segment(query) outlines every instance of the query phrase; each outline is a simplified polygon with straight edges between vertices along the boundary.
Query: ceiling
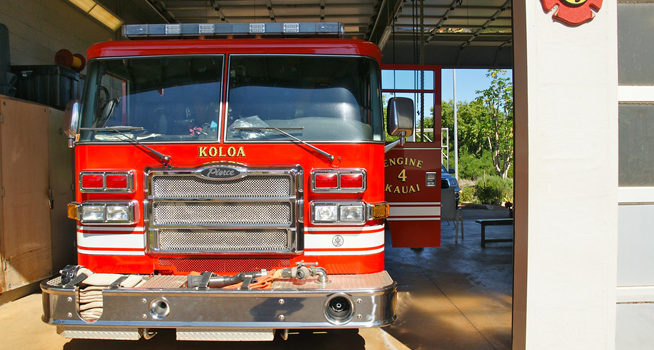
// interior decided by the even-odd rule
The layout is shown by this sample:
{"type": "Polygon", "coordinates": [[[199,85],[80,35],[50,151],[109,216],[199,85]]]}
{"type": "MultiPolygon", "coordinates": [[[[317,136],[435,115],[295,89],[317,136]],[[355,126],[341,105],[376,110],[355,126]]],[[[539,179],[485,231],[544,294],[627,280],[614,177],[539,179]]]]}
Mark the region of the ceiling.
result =
{"type": "MultiPolygon", "coordinates": [[[[222,22],[229,23],[252,22],[340,22],[345,26],[345,37],[356,37],[374,42],[382,48],[384,54],[383,63],[410,64],[434,64],[449,68],[512,68],[512,23],[511,0],[212,0],[202,1],[180,0],[129,0],[131,7],[138,7],[144,12],[149,12],[148,23],[209,23],[222,22]]],[[[122,1],[116,0],[119,4],[116,12],[120,17],[129,7],[122,1]]],[[[112,7],[109,0],[105,0],[108,6],[112,7]]]]}

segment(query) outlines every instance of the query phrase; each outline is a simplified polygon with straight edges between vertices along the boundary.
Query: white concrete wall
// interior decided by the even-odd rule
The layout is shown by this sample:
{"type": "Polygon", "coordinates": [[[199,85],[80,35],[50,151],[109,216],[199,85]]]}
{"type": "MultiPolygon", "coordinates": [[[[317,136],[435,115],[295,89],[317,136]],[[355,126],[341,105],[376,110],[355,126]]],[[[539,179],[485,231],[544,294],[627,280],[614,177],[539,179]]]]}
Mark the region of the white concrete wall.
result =
{"type": "Polygon", "coordinates": [[[617,48],[617,2],[605,1],[595,19],[583,25],[572,27],[553,20],[552,13],[545,13],[539,1],[514,0],[514,4],[516,120],[516,243],[516,285],[514,304],[514,349],[611,349],[615,348],[617,239],[618,209],[617,205],[618,163],[617,48]]]}
{"type": "Polygon", "coordinates": [[[56,52],[64,48],[69,50],[73,53],[80,53],[86,57],[86,51],[92,44],[110,39],[116,39],[116,34],[75,8],[68,2],[64,0],[0,0],[0,22],[8,27],[10,44],[10,59],[12,65],[48,65],[55,64],[54,57],[56,52]]]}

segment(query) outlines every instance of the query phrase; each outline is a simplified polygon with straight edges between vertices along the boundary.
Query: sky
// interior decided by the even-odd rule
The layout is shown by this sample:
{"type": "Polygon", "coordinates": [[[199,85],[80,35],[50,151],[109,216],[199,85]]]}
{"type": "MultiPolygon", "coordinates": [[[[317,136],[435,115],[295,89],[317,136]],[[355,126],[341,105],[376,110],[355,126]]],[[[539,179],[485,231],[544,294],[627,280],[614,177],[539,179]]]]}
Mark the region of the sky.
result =
{"type": "MultiPolygon", "coordinates": [[[[486,77],[488,70],[484,69],[457,69],[456,72],[457,101],[464,102],[470,102],[476,99],[476,90],[484,90],[490,86],[490,78],[486,77]]],[[[448,101],[453,99],[453,69],[442,69],[441,75],[442,85],[442,101],[448,101]]]]}

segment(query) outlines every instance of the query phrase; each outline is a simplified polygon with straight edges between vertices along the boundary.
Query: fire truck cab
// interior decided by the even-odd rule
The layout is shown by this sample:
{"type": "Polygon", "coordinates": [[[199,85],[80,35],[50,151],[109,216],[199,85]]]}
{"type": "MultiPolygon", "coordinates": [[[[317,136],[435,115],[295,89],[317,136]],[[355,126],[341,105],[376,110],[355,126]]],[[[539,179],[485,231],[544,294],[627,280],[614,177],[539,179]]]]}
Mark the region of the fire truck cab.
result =
{"type": "MultiPolygon", "coordinates": [[[[91,47],[83,99],[69,104],[66,131],[75,150],[76,200],[68,205],[69,217],[77,221],[78,265],[65,267],[60,276],[42,283],[45,322],[56,325],[59,333],[68,338],[133,339],[150,338],[159,328],[174,328],[180,340],[273,340],[274,332],[300,328],[352,328],[385,326],[395,321],[396,284],[384,269],[385,221],[390,209],[384,197],[385,130],[380,83],[380,50],[370,42],[341,38],[343,30],[339,23],[126,25],[122,33],[132,40],[103,42],[91,47]]],[[[413,103],[399,98],[389,100],[387,125],[390,134],[409,137],[414,125],[413,103]]]]}

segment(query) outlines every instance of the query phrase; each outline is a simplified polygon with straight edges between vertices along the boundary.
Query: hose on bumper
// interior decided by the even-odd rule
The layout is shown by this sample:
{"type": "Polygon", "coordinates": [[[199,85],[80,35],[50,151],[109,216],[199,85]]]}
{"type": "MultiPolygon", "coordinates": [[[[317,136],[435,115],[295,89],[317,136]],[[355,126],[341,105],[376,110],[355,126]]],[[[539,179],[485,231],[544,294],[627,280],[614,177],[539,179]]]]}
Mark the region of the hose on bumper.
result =
{"type": "Polygon", "coordinates": [[[103,297],[102,293],[104,289],[125,288],[130,288],[135,287],[143,282],[143,277],[138,275],[126,275],[116,274],[96,273],[80,265],[69,265],[60,271],[62,284],[66,288],[77,288],[77,310],[80,316],[85,320],[90,322],[99,319],[103,312],[103,297]]]}
{"type": "Polygon", "coordinates": [[[192,274],[187,276],[187,280],[186,287],[190,289],[205,290],[211,288],[234,289],[244,290],[263,289],[270,289],[274,281],[278,279],[290,279],[305,280],[310,277],[317,277],[317,283],[324,284],[329,283],[329,278],[326,270],[315,263],[307,263],[301,261],[296,263],[296,267],[268,271],[264,270],[251,272],[243,272],[230,276],[218,275],[214,273],[207,271],[200,274],[192,274]]]}
{"type": "Polygon", "coordinates": [[[187,275],[187,287],[191,289],[223,288],[224,287],[238,284],[248,280],[252,280],[256,278],[265,276],[268,274],[265,269],[260,271],[248,272],[242,272],[235,275],[229,276],[218,275],[210,272],[205,272],[199,275],[187,275]]]}

